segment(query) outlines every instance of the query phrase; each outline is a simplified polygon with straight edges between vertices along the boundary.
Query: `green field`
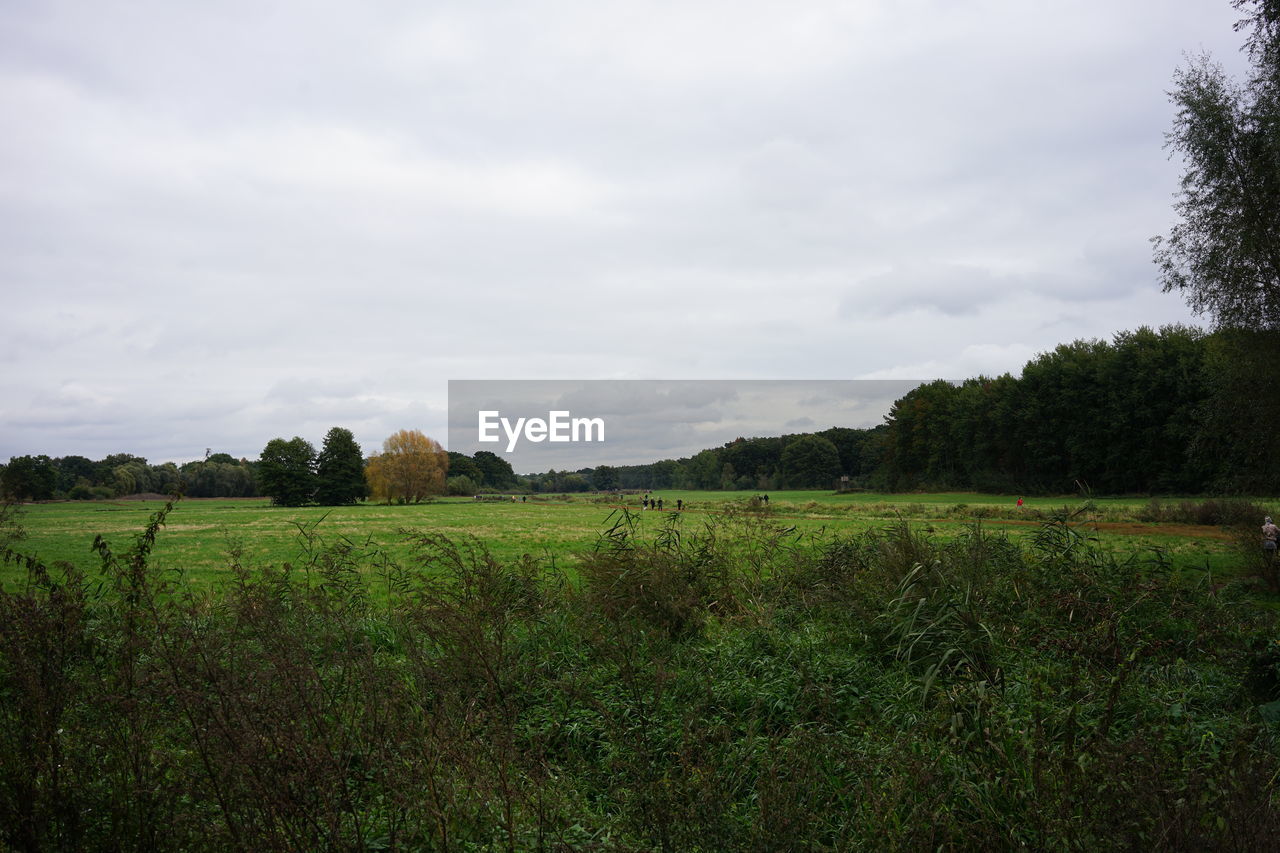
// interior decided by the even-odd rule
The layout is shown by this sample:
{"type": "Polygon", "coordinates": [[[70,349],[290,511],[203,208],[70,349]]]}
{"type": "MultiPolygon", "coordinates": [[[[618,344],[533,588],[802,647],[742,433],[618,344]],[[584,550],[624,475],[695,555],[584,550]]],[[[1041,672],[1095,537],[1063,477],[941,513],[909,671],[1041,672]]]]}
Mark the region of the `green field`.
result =
{"type": "Polygon", "coordinates": [[[1280,655],[1275,594],[1259,578],[1255,502],[1031,499],[968,494],[854,495],[777,492],[766,507],[751,494],[665,492],[664,506],[688,500],[688,511],[639,511],[637,498],[591,497],[288,509],[253,500],[183,500],[167,516],[148,560],[129,553],[163,502],[46,503],[22,508],[20,552],[84,569],[27,576],[11,561],[0,585],[0,849],[635,851],[962,849],[1273,849],[1280,830],[1280,655]],[[104,562],[89,546],[101,534],[116,557],[104,562]]]}
{"type": "MultiPolygon", "coordinates": [[[[475,537],[501,559],[530,555],[571,570],[581,552],[591,549],[622,506],[635,513],[638,534],[644,539],[672,521],[677,500],[687,503],[677,523],[692,532],[712,521],[743,514],[816,538],[846,537],[905,521],[922,534],[951,539],[976,522],[1018,541],[1034,535],[1048,518],[1065,512],[1103,547],[1120,554],[1156,557],[1157,552],[1176,567],[1233,574],[1239,566],[1239,546],[1218,526],[1159,523],[1140,520],[1148,498],[1095,499],[1087,509],[1078,497],[1025,498],[1023,507],[1016,506],[1017,497],[971,493],[839,494],[823,491],[793,491],[772,493],[766,506],[752,492],[697,492],[663,491],[664,511],[642,512],[639,496],[532,496],[526,501],[480,501],[452,497],[417,505],[362,504],[346,507],[276,508],[262,499],[187,499],[177,503],[157,541],[151,564],[160,569],[178,569],[199,585],[215,583],[226,574],[230,553],[238,548],[249,566],[294,564],[303,556],[308,535],[325,545],[344,540],[399,560],[409,555],[402,531],[439,533],[455,539],[475,537]]],[[[51,565],[62,560],[92,572],[98,559],[90,547],[99,534],[117,551],[125,550],[164,501],[125,500],[103,502],[52,502],[24,506],[20,520],[27,534],[18,549],[51,565]]],[[[21,577],[14,566],[0,570],[0,580],[13,584],[21,577]]]]}

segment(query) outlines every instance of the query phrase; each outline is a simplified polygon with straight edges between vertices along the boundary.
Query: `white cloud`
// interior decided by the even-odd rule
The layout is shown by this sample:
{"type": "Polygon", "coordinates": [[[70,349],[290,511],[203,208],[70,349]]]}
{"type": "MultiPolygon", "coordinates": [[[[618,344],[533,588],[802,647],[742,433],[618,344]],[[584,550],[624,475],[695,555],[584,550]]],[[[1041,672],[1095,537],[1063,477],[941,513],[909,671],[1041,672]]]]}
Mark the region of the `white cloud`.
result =
{"type": "Polygon", "coordinates": [[[206,446],[254,456],[272,436],[302,434],[316,442],[337,422],[375,443],[395,428],[443,429],[444,381],[462,377],[955,377],[1008,370],[1063,341],[1190,318],[1178,298],[1158,293],[1146,238],[1168,228],[1177,172],[1160,147],[1172,114],[1164,94],[1184,50],[1208,47],[1232,69],[1240,65],[1230,5],[1180,2],[891,2],[790,4],[771,0],[596,4],[557,0],[532,4],[390,3],[321,8],[295,1],[206,5],[52,0],[13,6],[0,37],[0,271],[6,307],[0,344],[0,460],[22,452],[200,454],[206,446]]]}

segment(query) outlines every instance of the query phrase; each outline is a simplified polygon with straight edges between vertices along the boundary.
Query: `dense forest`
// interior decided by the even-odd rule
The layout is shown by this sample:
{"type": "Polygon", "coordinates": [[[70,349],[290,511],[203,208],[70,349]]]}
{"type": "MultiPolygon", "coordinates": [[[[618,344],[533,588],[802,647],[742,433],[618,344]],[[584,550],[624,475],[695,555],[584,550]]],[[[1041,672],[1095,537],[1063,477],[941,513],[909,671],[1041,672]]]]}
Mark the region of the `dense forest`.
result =
{"type": "Polygon", "coordinates": [[[834,428],[813,434],[740,439],[686,458],[612,469],[607,476],[624,488],[768,489],[841,486],[895,491],[950,488],[1000,492],[1065,493],[1086,489],[1098,493],[1264,492],[1276,486],[1280,462],[1270,442],[1280,421],[1280,389],[1274,376],[1280,361],[1280,336],[1273,332],[1204,331],[1182,325],[1117,333],[1111,341],[1091,340],[1063,344],[1025,364],[1020,376],[976,377],[958,383],[940,380],[920,385],[894,403],[883,424],[869,429],[834,428]]]}
{"type": "MultiPolygon", "coordinates": [[[[766,437],[742,437],[686,458],[517,476],[505,460],[484,450],[472,456],[449,452],[445,492],[465,495],[485,491],[571,492],[646,489],[951,489],[1030,493],[1181,494],[1212,492],[1268,492],[1280,478],[1280,456],[1270,444],[1280,420],[1280,392],[1274,366],[1280,364],[1280,333],[1168,327],[1117,333],[1111,341],[1079,340],[1042,354],[1026,364],[1020,374],[923,383],[895,402],[881,424],[871,428],[834,427],[818,432],[766,437]]],[[[257,461],[215,452],[196,462],[150,465],[145,458],[121,453],[96,461],[80,456],[20,456],[0,468],[0,484],[8,496],[32,499],[91,499],[180,490],[189,497],[270,497],[275,447],[290,444],[274,438],[257,461]]],[[[305,459],[324,459],[312,449],[305,459]]]]}

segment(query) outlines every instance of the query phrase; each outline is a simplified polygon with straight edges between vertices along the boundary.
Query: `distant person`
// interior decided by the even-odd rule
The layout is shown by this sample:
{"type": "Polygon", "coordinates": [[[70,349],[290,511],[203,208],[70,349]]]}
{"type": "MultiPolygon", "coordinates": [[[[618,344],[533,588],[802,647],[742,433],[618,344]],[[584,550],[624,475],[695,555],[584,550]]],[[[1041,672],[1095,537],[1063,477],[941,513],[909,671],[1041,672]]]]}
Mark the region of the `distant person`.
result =
{"type": "Polygon", "coordinates": [[[678,511],[682,511],[684,507],[683,504],[683,500],[678,498],[677,503],[677,509],[678,511]]]}
{"type": "Polygon", "coordinates": [[[770,504],[769,503],[769,496],[767,493],[763,495],[763,500],[766,505],[770,504]]]}
{"type": "Polygon", "coordinates": [[[647,510],[649,505],[649,500],[647,496],[642,498],[642,508],[647,510]]]}
{"type": "Polygon", "coordinates": [[[1265,517],[1262,527],[1263,543],[1264,554],[1269,562],[1276,556],[1278,539],[1280,539],[1280,529],[1273,522],[1271,517],[1265,517]]]}
{"type": "Polygon", "coordinates": [[[1023,498],[1019,497],[1016,502],[1017,507],[1019,507],[1019,508],[1023,506],[1023,498]]]}
{"type": "Polygon", "coordinates": [[[657,508],[662,511],[664,504],[663,499],[659,498],[657,502],[657,508]]]}
{"type": "Polygon", "coordinates": [[[521,502],[523,503],[527,502],[527,495],[522,495],[521,498],[521,502]]]}

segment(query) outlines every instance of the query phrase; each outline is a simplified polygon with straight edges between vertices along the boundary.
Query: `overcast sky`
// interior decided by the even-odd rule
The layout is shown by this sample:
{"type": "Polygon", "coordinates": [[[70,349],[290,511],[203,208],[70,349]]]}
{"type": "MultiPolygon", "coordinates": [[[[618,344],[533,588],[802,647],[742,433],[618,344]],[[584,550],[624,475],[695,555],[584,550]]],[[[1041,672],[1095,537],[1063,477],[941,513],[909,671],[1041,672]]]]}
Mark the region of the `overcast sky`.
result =
{"type": "Polygon", "coordinates": [[[910,380],[450,380],[448,391],[448,448],[470,455],[484,449],[507,460],[518,474],[564,470],[573,471],[602,464],[624,465],[690,457],[702,450],[720,446],[739,437],[784,435],[823,430],[833,425],[867,427],[882,422],[884,413],[917,384],[910,380]],[[548,426],[526,431],[524,422],[535,420],[548,426]]]}
{"type": "Polygon", "coordinates": [[[1166,93],[1185,52],[1209,51],[1235,74],[1245,67],[1228,0],[925,0],[597,2],[182,2],[94,0],[0,1],[0,318],[0,456],[135,453],[155,462],[201,458],[206,448],[256,458],[269,438],[301,435],[318,446],[329,426],[348,426],[369,452],[394,430],[413,427],[445,440],[447,379],[619,378],[752,379],[954,378],[1011,371],[1061,342],[1195,319],[1178,296],[1160,293],[1148,239],[1169,229],[1180,166],[1162,148],[1173,115],[1166,93]]]}

